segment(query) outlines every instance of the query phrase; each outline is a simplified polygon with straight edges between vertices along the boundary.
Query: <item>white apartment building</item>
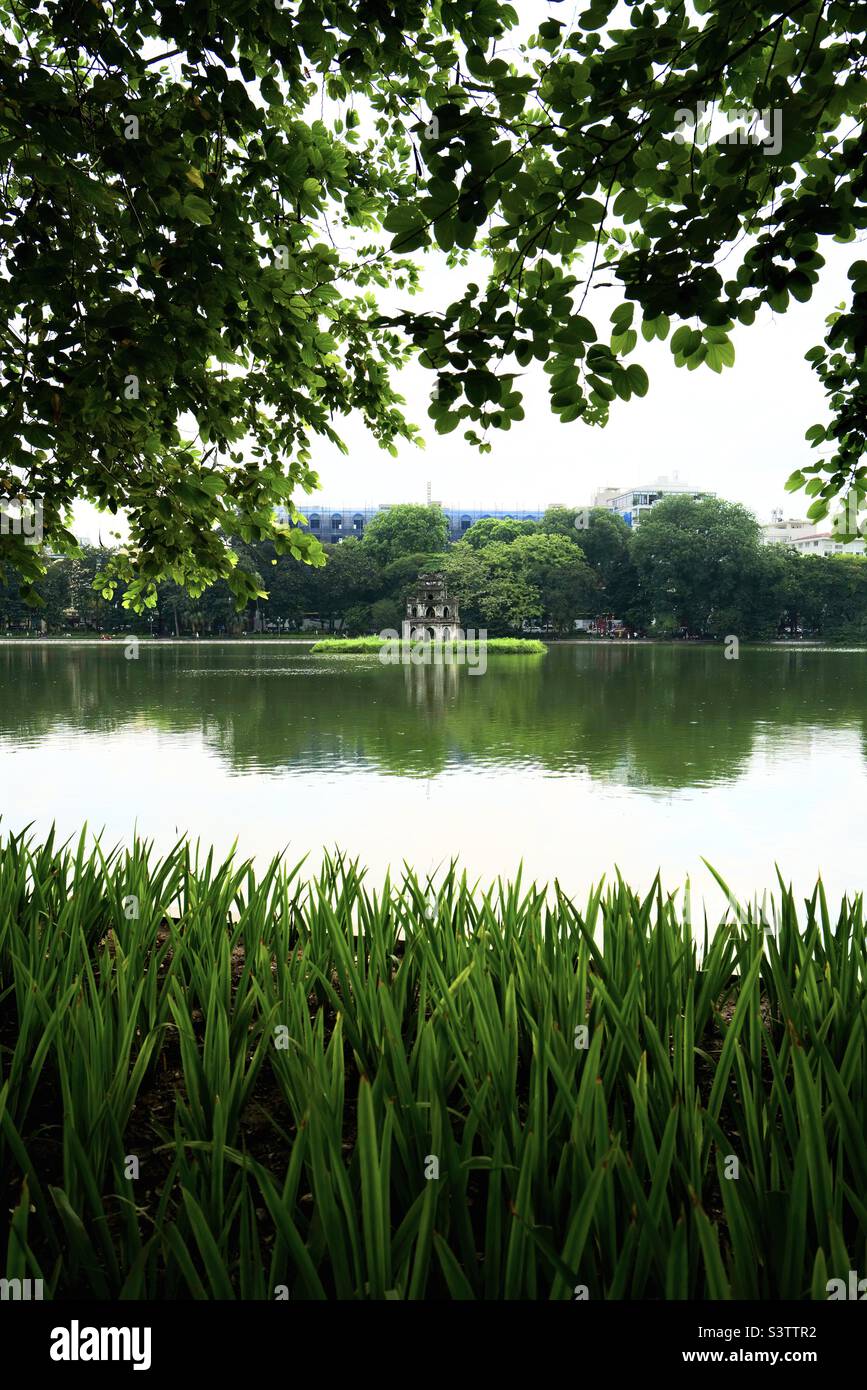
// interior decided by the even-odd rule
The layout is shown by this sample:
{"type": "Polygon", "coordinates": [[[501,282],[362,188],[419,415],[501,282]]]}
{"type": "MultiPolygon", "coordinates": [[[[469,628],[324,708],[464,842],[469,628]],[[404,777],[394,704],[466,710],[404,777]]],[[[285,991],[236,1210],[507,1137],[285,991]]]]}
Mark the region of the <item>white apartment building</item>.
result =
{"type": "Polygon", "coordinates": [[[762,544],[791,544],[801,537],[816,534],[816,525],[802,518],[793,518],[783,519],[782,510],[772,512],[772,521],[761,526],[762,544]]]}
{"type": "Polygon", "coordinates": [[[633,530],[638,527],[641,520],[658,501],[670,496],[688,496],[696,500],[716,495],[706,490],[700,490],[680,481],[679,475],[676,471],[671,478],[664,475],[651,482],[626,489],[608,487],[597,490],[593,500],[593,507],[602,507],[617,512],[633,530]]]}
{"type": "Polygon", "coordinates": [[[867,548],[862,538],[846,542],[839,539],[832,529],[818,530],[815,524],[803,519],[790,518],[783,520],[781,512],[774,512],[772,522],[761,527],[763,544],[787,544],[800,553],[826,556],[840,553],[862,555],[867,548]]]}

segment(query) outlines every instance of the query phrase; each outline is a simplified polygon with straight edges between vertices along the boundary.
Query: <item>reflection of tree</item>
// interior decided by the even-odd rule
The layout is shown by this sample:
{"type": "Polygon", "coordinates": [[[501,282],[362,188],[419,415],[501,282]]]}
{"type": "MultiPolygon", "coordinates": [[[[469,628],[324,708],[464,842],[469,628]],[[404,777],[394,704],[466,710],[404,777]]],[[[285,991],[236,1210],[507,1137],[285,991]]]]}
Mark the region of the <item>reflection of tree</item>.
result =
{"type": "Polygon", "coordinates": [[[545,658],[489,655],[486,674],[471,674],[466,666],[384,666],[373,656],[317,656],[275,647],[141,647],[139,660],[126,660],[122,641],[103,647],[0,647],[0,736],[22,741],[44,737],[54,729],[107,734],[134,726],[195,733],[235,771],[343,768],[362,762],[398,775],[428,776],[453,763],[503,764],[533,763],[555,774],[584,767],[591,777],[637,786],[670,788],[735,779],[751,756],[757,733],[787,741],[797,729],[852,727],[865,736],[867,676],[862,653],[742,648],[739,661],[726,661],[722,648],[577,645],[551,649],[545,658]]]}

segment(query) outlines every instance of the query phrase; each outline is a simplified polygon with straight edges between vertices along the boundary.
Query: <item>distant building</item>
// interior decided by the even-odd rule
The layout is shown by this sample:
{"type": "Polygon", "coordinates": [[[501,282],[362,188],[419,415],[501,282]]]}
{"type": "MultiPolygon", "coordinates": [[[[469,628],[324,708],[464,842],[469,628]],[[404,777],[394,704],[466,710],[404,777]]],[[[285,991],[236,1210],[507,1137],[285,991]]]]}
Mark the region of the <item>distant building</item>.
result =
{"type": "Polygon", "coordinates": [[[441,572],[418,575],[415,595],[407,601],[406,612],[402,626],[402,637],[405,641],[423,639],[446,641],[462,638],[458,606],[455,601],[449,599],[446,576],[441,572]]]}
{"type": "MultiPolygon", "coordinates": [[[[306,508],[302,503],[299,508],[308,521],[302,529],[308,530],[325,544],[338,544],[348,536],[363,537],[370,522],[378,513],[389,510],[393,504],[382,503],[376,506],[351,507],[309,504],[306,508]]],[[[449,541],[458,541],[476,521],[487,518],[541,521],[545,509],[514,509],[508,510],[441,507],[449,522],[449,541]]],[[[282,509],[277,509],[281,520],[286,523],[289,515],[282,509]]],[[[438,503],[431,501],[430,505],[438,507],[438,503]]]]}
{"type": "Polygon", "coordinates": [[[816,531],[815,524],[800,518],[792,518],[784,519],[782,510],[778,509],[772,512],[772,522],[761,525],[761,538],[763,544],[791,544],[799,538],[815,535],[816,531]]]}
{"type": "Polygon", "coordinates": [[[687,496],[697,500],[716,495],[706,490],[700,490],[680,481],[676,472],[671,479],[665,475],[652,482],[622,490],[618,488],[608,487],[598,490],[593,498],[593,506],[610,510],[619,514],[632,529],[636,529],[641,521],[658,501],[671,496],[687,496]]]}
{"type": "Polygon", "coordinates": [[[594,495],[593,502],[593,506],[598,508],[607,507],[610,502],[621,495],[621,489],[618,487],[610,487],[598,489],[594,495]]]}
{"type": "MultiPolygon", "coordinates": [[[[618,512],[633,530],[654,504],[665,497],[686,495],[698,499],[716,495],[680,482],[675,473],[673,478],[661,477],[654,482],[631,488],[606,487],[596,492],[591,505],[618,512]]],[[[373,518],[396,504],[387,503],[354,507],[311,503],[305,507],[302,502],[300,509],[306,520],[305,528],[325,544],[334,545],[351,536],[361,539],[373,518]]],[[[475,522],[484,519],[541,521],[547,508],[523,508],[501,509],[449,507],[432,501],[428,504],[440,508],[448,520],[450,542],[459,541],[475,522]]],[[[287,522],[288,514],[279,508],[282,521],[287,522]]]]}
{"type": "Polygon", "coordinates": [[[676,472],[671,479],[664,475],[654,481],[623,489],[610,486],[597,491],[593,499],[593,506],[610,510],[619,514],[632,529],[636,529],[643,518],[658,501],[671,496],[688,496],[696,500],[716,495],[706,490],[701,490],[680,481],[676,472]]]}
{"type": "Polygon", "coordinates": [[[823,556],[842,554],[863,555],[867,548],[863,539],[845,540],[834,529],[818,530],[815,523],[799,518],[784,519],[781,508],[772,512],[772,521],[761,526],[762,543],[766,545],[785,544],[803,554],[815,554],[823,556]]]}
{"type": "Polygon", "coordinates": [[[818,531],[812,528],[805,532],[775,540],[765,540],[765,544],[786,544],[801,554],[813,554],[823,556],[838,554],[865,555],[865,543],[863,539],[858,539],[848,542],[839,541],[832,531],[818,531]]]}

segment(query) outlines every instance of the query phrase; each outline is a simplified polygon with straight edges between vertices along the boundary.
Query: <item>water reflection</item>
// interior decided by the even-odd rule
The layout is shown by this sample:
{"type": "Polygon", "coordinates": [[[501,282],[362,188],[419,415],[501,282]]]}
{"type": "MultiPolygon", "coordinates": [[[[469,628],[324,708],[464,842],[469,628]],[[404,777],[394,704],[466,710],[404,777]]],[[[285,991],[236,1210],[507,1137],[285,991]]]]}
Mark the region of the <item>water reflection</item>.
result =
{"type": "Polygon", "coordinates": [[[867,663],[863,652],[742,648],[738,661],[726,661],[721,648],[578,645],[553,648],[546,657],[490,657],[485,675],[471,675],[464,666],[384,666],[370,656],[320,656],[280,646],[141,646],[139,660],[125,660],[122,642],[101,646],[0,646],[0,739],[31,747],[51,736],[62,743],[88,736],[103,738],[137,729],[197,737],[233,774],[344,771],[365,768],[403,777],[431,777],[448,771],[505,767],[532,767],[552,777],[584,774],[597,781],[650,792],[734,782],[741,777],[760,747],[763,759],[799,759],[817,735],[854,731],[862,763],[867,746],[867,663]]]}

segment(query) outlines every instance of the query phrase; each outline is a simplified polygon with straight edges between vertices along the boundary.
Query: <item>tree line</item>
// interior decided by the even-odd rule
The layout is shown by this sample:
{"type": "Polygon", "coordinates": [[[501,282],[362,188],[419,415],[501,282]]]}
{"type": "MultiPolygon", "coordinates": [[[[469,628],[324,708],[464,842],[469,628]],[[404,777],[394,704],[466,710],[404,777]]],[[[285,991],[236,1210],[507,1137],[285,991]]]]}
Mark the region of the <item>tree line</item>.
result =
{"type": "Polygon", "coordinates": [[[462,626],[510,636],[532,625],[560,637],[574,632],[576,618],[618,620],[636,636],[762,639],[790,634],[840,639],[867,639],[867,560],[856,555],[804,556],[785,546],[763,546],[758,522],[744,506],[714,498],[671,497],[657,503],[635,531],[607,509],[549,508],[540,521],[485,518],[471,526],[460,541],[450,544],[447,518],[437,507],[400,505],[376,515],[363,536],[325,547],[327,564],[315,568],[279,551],[271,540],[231,543],[255,597],[238,609],[236,596],[224,580],[195,597],[173,581],[160,582],[144,614],[123,607],[119,594],[104,598],[94,583],[111,553],[106,547],[80,546],[77,555],[55,557],[39,587],[40,607],[25,600],[13,577],[0,590],[0,630],[9,633],[134,633],[159,636],[228,636],[254,632],[292,632],[315,626],[355,635],[398,629],[420,572],[439,569],[447,574],[450,594],[460,605],[462,626]]]}

